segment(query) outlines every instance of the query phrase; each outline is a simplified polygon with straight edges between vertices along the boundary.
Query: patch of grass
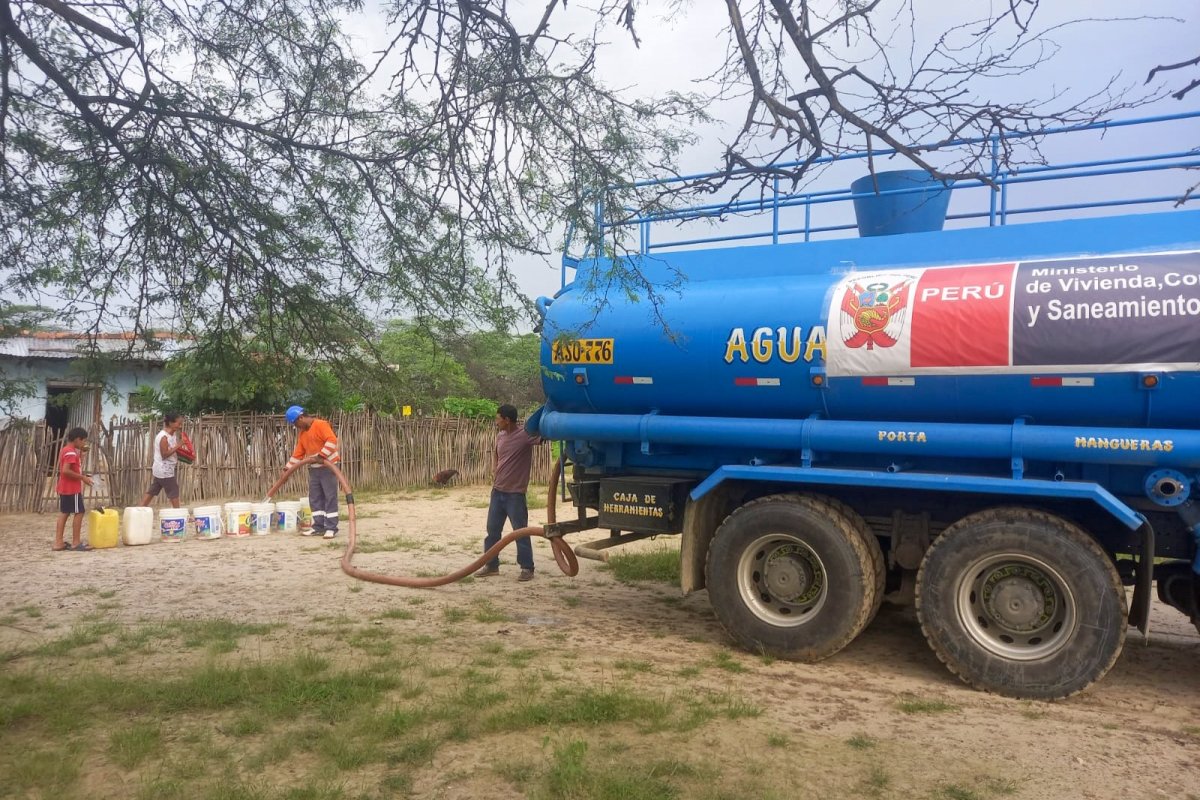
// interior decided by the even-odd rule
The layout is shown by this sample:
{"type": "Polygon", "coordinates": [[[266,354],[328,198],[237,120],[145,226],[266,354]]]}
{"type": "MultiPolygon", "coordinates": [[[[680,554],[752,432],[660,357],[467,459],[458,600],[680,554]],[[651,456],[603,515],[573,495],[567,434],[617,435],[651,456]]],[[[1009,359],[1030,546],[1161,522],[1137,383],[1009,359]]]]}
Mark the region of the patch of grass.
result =
{"type": "Polygon", "coordinates": [[[482,623],[508,622],[511,618],[507,613],[498,609],[489,601],[485,599],[477,600],[473,605],[473,616],[476,621],[482,623]]]}
{"type": "Polygon", "coordinates": [[[701,666],[688,666],[680,669],[676,672],[676,676],[683,678],[690,678],[695,677],[701,674],[702,670],[701,666]]]}
{"type": "Polygon", "coordinates": [[[362,584],[354,584],[349,587],[348,591],[352,593],[359,593],[363,591],[363,587],[362,584]]]}
{"type": "Polygon", "coordinates": [[[652,581],[678,584],[680,578],[679,553],[677,549],[660,548],[643,552],[616,554],[612,555],[607,563],[615,578],[625,584],[639,581],[652,581]]]}
{"type": "Polygon", "coordinates": [[[77,649],[97,644],[106,636],[114,632],[119,628],[116,623],[111,621],[90,623],[75,626],[66,636],[53,640],[42,645],[34,651],[37,655],[54,657],[68,654],[77,649]]]}
{"type": "Polygon", "coordinates": [[[540,790],[529,794],[535,798],[575,798],[593,800],[673,800],[685,796],[678,779],[695,777],[699,772],[684,762],[666,760],[641,763],[626,759],[594,766],[589,762],[587,742],[572,740],[554,747],[549,766],[542,778],[540,790]]]}
{"type": "Polygon", "coordinates": [[[415,614],[412,612],[405,609],[397,608],[393,608],[385,611],[380,614],[381,619],[388,619],[411,620],[415,618],[415,614]]]}
{"type": "Polygon", "coordinates": [[[423,736],[416,739],[404,742],[387,756],[387,761],[391,764],[401,764],[412,765],[431,762],[440,745],[440,740],[430,736],[423,736]]]}
{"type": "Polygon", "coordinates": [[[623,688],[601,689],[578,689],[561,687],[547,697],[545,693],[539,693],[536,698],[528,697],[518,704],[501,710],[485,719],[483,723],[484,730],[490,732],[516,731],[540,727],[557,728],[566,725],[594,725],[624,722],[630,722],[659,727],[667,721],[674,712],[673,704],[637,694],[623,688]]]}
{"type": "Polygon", "coordinates": [[[527,508],[530,510],[539,510],[547,507],[547,494],[544,488],[539,491],[535,489],[531,489],[527,494],[527,508]]]}
{"type": "Polygon", "coordinates": [[[116,596],[118,590],[106,590],[104,591],[100,591],[97,596],[101,599],[110,599],[116,596]]]}
{"type": "Polygon", "coordinates": [[[653,669],[653,665],[647,661],[619,660],[614,663],[614,668],[623,672],[638,673],[650,673],[653,669]]]}
{"type": "Polygon", "coordinates": [[[878,765],[871,765],[867,775],[862,782],[862,790],[865,795],[872,797],[880,797],[882,793],[890,784],[891,780],[889,775],[884,768],[878,765]]]}
{"type": "Polygon", "coordinates": [[[242,715],[235,720],[223,731],[228,735],[236,737],[242,737],[258,735],[266,730],[266,725],[264,720],[260,717],[248,715],[242,715]]]}
{"type": "Polygon", "coordinates": [[[385,628],[379,627],[372,627],[357,631],[346,638],[346,644],[370,655],[379,657],[389,655],[395,650],[391,632],[385,628]]]}
{"type": "Polygon", "coordinates": [[[126,770],[130,770],[136,767],[149,756],[160,751],[162,747],[162,737],[159,725],[150,723],[138,723],[126,729],[111,733],[109,753],[114,763],[126,770]]]}
{"type": "Polygon", "coordinates": [[[468,618],[468,613],[466,610],[457,608],[445,608],[442,613],[442,617],[445,622],[453,624],[463,621],[468,618]]]}
{"type": "MultiPolygon", "coordinates": [[[[424,548],[424,542],[419,539],[398,535],[394,535],[380,541],[360,541],[357,545],[356,552],[362,553],[391,552],[405,550],[420,550],[424,548]]],[[[340,547],[340,544],[332,543],[336,547],[340,547]]]]}
{"type": "Polygon", "coordinates": [[[1196,738],[1200,738],[1200,726],[1194,725],[1186,725],[1181,728],[1182,733],[1188,736],[1196,738]]]}
{"type": "Polygon", "coordinates": [[[525,668],[538,654],[538,650],[529,648],[511,650],[505,654],[505,660],[511,665],[518,668],[525,668]]]}
{"type": "Polygon", "coordinates": [[[851,748],[859,750],[866,750],[874,748],[877,744],[876,740],[866,735],[858,734],[847,740],[847,743],[851,748]]]}
{"type": "Polygon", "coordinates": [[[422,597],[411,597],[406,599],[406,601],[409,605],[416,606],[424,605],[427,601],[427,599],[422,597]]]}
{"type": "Polygon", "coordinates": [[[167,627],[181,635],[183,646],[190,648],[207,647],[210,652],[217,653],[231,652],[235,650],[238,642],[244,636],[262,636],[282,626],[276,624],[267,624],[245,623],[224,619],[210,619],[206,620],[177,620],[167,623],[167,627]]]}
{"type": "Polygon", "coordinates": [[[14,612],[18,614],[22,614],[29,618],[39,618],[43,615],[41,609],[32,605],[26,605],[13,609],[14,612]]]}
{"type": "Polygon", "coordinates": [[[950,712],[958,710],[957,705],[938,700],[931,700],[913,697],[906,697],[897,701],[896,706],[902,712],[908,714],[933,714],[950,712]]]}
{"type": "Polygon", "coordinates": [[[578,607],[581,603],[581,598],[576,595],[568,595],[563,598],[563,602],[567,607],[572,608],[578,607]]]}
{"type": "Polygon", "coordinates": [[[950,784],[939,787],[935,796],[947,800],[982,800],[981,795],[969,788],[961,786],[957,784],[950,784]]]}
{"type": "Polygon", "coordinates": [[[759,660],[763,665],[768,666],[772,665],[778,660],[776,656],[766,651],[765,647],[759,646],[758,656],[759,660]]]}
{"type": "Polygon", "coordinates": [[[1019,788],[1017,782],[1009,779],[997,778],[990,778],[985,781],[988,790],[995,794],[1005,796],[1015,794],[1019,788]]]}
{"type": "Polygon", "coordinates": [[[76,589],[70,592],[65,596],[72,597],[97,594],[99,593],[99,589],[94,586],[88,585],[76,589]]]}
{"type": "Polygon", "coordinates": [[[734,658],[730,652],[722,650],[717,652],[713,657],[712,662],[714,666],[725,671],[737,674],[744,673],[748,671],[746,667],[734,658]]]}
{"type": "Polygon", "coordinates": [[[1041,719],[1048,716],[1048,712],[1045,708],[1030,701],[1026,701],[1022,703],[1020,714],[1024,717],[1031,720],[1041,719]]]}
{"type": "Polygon", "coordinates": [[[71,788],[78,781],[82,759],[78,754],[55,745],[44,749],[28,746],[24,747],[20,758],[14,759],[7,773],[5,791],[7,796],[37,796],[52,798],[67,796],[71,788]]]}

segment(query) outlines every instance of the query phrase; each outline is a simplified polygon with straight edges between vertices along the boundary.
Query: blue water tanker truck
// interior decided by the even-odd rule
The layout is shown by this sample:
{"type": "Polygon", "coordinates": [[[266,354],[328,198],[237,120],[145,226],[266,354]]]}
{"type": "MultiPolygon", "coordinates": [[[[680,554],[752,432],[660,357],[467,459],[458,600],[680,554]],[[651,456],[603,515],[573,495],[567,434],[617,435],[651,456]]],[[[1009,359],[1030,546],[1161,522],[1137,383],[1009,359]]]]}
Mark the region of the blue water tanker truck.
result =
{"type": "MultiPolygon", "coordinates": [[[[1077,693],[1105,675],[1121,653],[1129,622],[1147,635],[1152,594],[1197,622],[1200,554],[1200,214],[1183,201],[1200,161],[1194,149],[1200,114],[1184,114],[1037,132],[1043,154],[1061,142],[1066,159],[1011,169],[998,157],[1031,140],[1003,135],[981,143],[994,157],[979,179],[944,183],[919,170],[886,170],[888,152],[826,159],[828,168],[856,165],[860,179],[827,189],[767,183],[758,195],[702,206],[621,216],[596,204],[596,245],[581,257],[564,257],[562,290],[540,300],[545,405],[527,421],[529,429],[564,444],[574,515],[549,531],[561,535],[593,528],[611,531],[588,550],[654,535],[680,534],[682,590],[705,589],[727,634],[748,650],[806,662],[834,656],[870,625],[883,599],[914,603],[924,636],[942,663],[971,686],[1017,698],[1054,699],[1077,693]],[[1153,153],[1112,155],[1120,141],[1153,153]]],[[[948,146],[921,150],[933,159],[948,146]]]]}

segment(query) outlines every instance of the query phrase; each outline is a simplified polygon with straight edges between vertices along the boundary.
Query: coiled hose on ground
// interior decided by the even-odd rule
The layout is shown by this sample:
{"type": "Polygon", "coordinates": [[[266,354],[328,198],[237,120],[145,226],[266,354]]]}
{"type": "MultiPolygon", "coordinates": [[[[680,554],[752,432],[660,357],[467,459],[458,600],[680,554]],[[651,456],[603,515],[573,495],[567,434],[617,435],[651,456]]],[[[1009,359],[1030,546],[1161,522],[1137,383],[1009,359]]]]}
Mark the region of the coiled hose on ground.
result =
{"type": "MultiPolygon", "coordinates": [[[[336,464],[324,462],[323,466],[333,471],[345,496],[348,517],[347,521],[348,535],[347,546],[341,560],[341,568],[348,576],[365,581],[412,588],[431,588],[455,582],[470,575],[494,558],[508,545],[522,538],[540,536],[549,540],[557,564],[567,576],[575,576],[578,572],[578,562],[575,554],[560,535],[548,535],[545,526],[530,526],[515,530],[506,535],[469,565],[447,575],[435,577],[412,577],[387,575],[358,568],[352,563],[357,541],[355,505],[351,486],[336,464]]],[[[561,457],[555,467],[548,487],[547,526],[556,523],[556,494],[563,463],[561,457]]],[[[321,461],[319,456],[311,456],[286,468],[274,485],[268,491],[266,496],[269,500],[298,468],[321,461]]]]}

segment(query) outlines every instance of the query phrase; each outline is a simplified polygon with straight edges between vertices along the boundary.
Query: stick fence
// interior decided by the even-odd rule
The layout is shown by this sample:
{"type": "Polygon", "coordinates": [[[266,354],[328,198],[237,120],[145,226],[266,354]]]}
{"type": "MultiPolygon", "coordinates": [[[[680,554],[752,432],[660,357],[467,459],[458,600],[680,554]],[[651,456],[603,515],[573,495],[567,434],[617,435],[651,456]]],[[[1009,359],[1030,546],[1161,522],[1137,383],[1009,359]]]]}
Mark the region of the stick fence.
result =
{"type": "MultiPolygon", "coordinates": [[[[340,466],[355,490],[392,490],[429,485],[437,472],[451,468],[459,471],[458,482],[475,485],[490,483],[496,430],[493,421],[445,417],[395,418],[366,413],[340,413],[328,418],[339,438],[340,466]]],[[[197,460],[194,465],[180,465],[177,471],[184,505],[194,507],[205,501],[258,500],[278,477],[295,447],[296,433],[279,415],[225,414],[186,420],[184,429],[196,446],[197,460]]],[[[84,457],[84,472],[99,477],[96,488],[84,490],[87,506],[135,506],[151,482],[152,444],[162,424],[115,418],[108,425],[94,424],[89,432],[89,448],[84,457]]],[[[43,512],[57,509],[56,460],[64,440],[43,422],[0,430],[0,512],[43,512]]],[[[533,481],[547,482],[553,467],[548,445],[534,449],[533,481]]],[[[299,470],[281,489],[276,497],[298,497],[307,494],[306,470],[299,470]]]]}

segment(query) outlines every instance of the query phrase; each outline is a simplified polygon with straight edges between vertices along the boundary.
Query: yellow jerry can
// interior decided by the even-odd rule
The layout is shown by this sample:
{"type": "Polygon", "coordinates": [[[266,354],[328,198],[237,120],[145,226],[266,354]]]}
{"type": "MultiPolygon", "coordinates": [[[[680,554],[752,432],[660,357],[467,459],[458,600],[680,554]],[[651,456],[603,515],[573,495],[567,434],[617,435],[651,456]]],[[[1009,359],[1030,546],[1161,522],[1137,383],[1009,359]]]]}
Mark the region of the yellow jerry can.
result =
{"type": "Polygon", "coordinates": [[[116,547],[119,539],[119,512],[114,508],[102,508],[89,511],[87,516],[88,538],[90,546],[95,549],[116,547]]]}

